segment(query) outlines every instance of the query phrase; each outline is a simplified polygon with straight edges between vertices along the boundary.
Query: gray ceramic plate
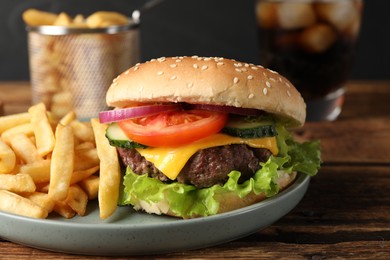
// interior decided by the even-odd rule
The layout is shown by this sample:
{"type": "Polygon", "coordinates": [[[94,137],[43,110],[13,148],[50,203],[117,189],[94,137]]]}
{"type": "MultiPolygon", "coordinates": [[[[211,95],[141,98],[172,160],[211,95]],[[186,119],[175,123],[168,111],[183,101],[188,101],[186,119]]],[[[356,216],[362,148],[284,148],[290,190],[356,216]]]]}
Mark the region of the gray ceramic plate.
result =
{"type": "Polygon", "coordinates": [[[68,220],[54,215],[47,219],[33,219],[0,212],[0,236],[5,239],[32,247],[59,252],[92,255],[125,255],[156,254],[208,247],[240,238],[246,236],[270,225],[285,215],[297,205],[304,195],[309,185],[310,177],[299,175],[298,179],[287,189],[276,196],[248,207],[218,215],[208,217],[186,220],[162,216],[158,216],[135,212],[129,207],[119,208],[111,218],[107,221],[100,220],[97,205],[92,203],[88,210],[87,215],[83,217],[76,217],[68,220]]]}

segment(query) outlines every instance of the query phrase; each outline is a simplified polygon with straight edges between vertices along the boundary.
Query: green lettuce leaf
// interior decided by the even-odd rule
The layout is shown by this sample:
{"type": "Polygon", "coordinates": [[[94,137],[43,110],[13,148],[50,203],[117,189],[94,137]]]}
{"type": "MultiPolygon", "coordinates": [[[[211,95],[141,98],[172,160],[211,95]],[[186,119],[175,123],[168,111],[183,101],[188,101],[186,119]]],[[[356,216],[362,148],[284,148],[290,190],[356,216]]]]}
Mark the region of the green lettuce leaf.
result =
{"type": "Polygon", "coordinates": [[[167,184],[146,175],[137,175],[128,167],[123,178],[123,182],[124,188],[119,201],[119,205],[132,205],[136,207],[140,205],[141,201],[149,203],[158,203],[164,200],[168,205],[170,210],[175,214],[184,218],[213,215],[217,213],[219,208],[219,204],[215,197],[227,192],[233,193],[242,198],[252,192],[256,194],[264,193],[268,197],[274,196],[280,191],[276,181],[280,173],[278,171],[282,170],[288,173],[296,171],[313,176],[317,173],[321,163],[320,154],[320,145],[318,141],[302,143],[295,142],[292,138],[291,134],[281,126],[278,126],[278,137],[279,152],[278,156],[271,156],[267,162],[261,164],[262,167],[256,172],[252,178],[242,183],[238,183],[241,173],[237,171],[233,171],[229,173],[227,182],[223,185],[215,185],[209,188],[197,189],[193,186],[175,182],[167,184]]]}

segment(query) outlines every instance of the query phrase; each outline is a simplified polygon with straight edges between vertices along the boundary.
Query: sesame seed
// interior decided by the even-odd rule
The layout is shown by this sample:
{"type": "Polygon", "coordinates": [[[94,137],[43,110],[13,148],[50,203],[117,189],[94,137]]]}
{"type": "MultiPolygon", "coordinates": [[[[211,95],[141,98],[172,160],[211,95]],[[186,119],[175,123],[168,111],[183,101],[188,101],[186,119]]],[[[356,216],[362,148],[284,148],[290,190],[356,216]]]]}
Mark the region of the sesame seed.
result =
{"type": "Polygon", "coordinates": [[[221,66],[225,64],[223,62],[219,62],[218,61],[217,66],[221,66]]]}
{"type": "Polygon", "coordinates": [[[270,77],[269,79],[274,82],[276,82],[276,80],[274,78],[270,77]]]}
{"type": "Polygon", "coordinates": [[[263,88],[263,94],[266,95],[267,95],[268,90],[266,89],[268,88],[263,88]]]}
{"type": "Polygon", "coordinates": [[[250,68],[253,70],[258,70],[258,68],[254,66],[250,68]]]}
{"type": "Polygon", "coordinates": [[[239,80],[236,76],[235,78],[234,76],[233,81],[235,84],[239,82],[239,80]]]}
{"type": "Polygon", "coordinates": [[[259,65],[256,66],[259,68],[265,68],[263,66],[259,65]]]}
{"type": "Polygon", "coordinates": [[[252,80],[254,77],[252,75],[248,75],[247,79],[250,80],[252,80]]]}
{"type": "Polygon", "coordinates": [[[177,63],[181,62],[181,59],[177,59],[176,61],[177,63]]]}
{"type": "Polygon", "coordinates": [[[127,70],[123,73],[126,75],[131,71],[129,70],[127,70]]]}
{"type": "Polygon", "coordinates": [[[244,67],[245,66],[247,69],[250,65],[247,63],[245,63],[244,67]]]}
{"type": "Polygon", "coordinates": [[[158,73],[157,71],[157,75],[163,75],[165,73],[163,71],[159,71],[158,73]]]}
{"type": "Polygon", "coordinates": [[[279,74],[277,72],[269,69],[267,70],[274,74],[279,74]]]}
{"type": "Polygon", "coordinates": [[[212,59],[210,58],[204,58],[204,61],[210,61],[212,59]]]}
{"type": "Polygon", "coordinates": [[[238,68],[235,69],[235,70],[240,73],[242,73],[242,70],[238,68]]]}
{"type": "Polygon", "coordinates": [[[285,85],[289,88],[291,88],[290,84],[287,82],[285,82],[285,85]]]}
{"type": "Polygon", "coordinates": [[[209,67],[207,65],[203,65],[201,69],[201,70],[205,70],[209,67]]]}
{"type": "Polygon", "coordinates": [[[240,69],[245,72],[248,70],[245,68],[240,69]]]}
{"type": "Polygon", "coordinates": [[[271,86],[270,82],[266,81],[266,83],[265,83],[268,88],[272,87],[271,86]]]}
{"type": "Polygon", "coordinates": [[[287,94],[290,98],[291,96],[291,94],[289,90],[287,90],[287,94]]]}
{"type": "Polygon", "coordinates": [[[248,95],[249,100],[250,99],[254,98],[254,94],[252,93],[248,95]]]}
{"type": "Polygon", "coordinates": [[[140,63],[136,63],[135,66],[137,66],[142,65],[140,63]]]}
{"type": "Polygon", "coordinates": [[[191,82],[187,84],[188,89],[189,88],[192,88],[193,87],[193,83],[191,82]]]}
{"type": "Polygon", "coordinates": [[[139,67],[138,66],[134,67],[133,71],[134,70],[135,71],[139,69],[139,67]]]}
{"type": "Polygon", "coordinates": [[[173,68],[177,67],[177,64],[172,64],[169,66],[173,68]]]}
{"type": "Polygon", "coordinates": [[[114,87],[118,85],[118,83],[117,82],[113,82],[112,85],[114,87]]]}
{"type": "Polygon", "coordinates": [[[174,80],[178,77],[174,75],[172,76],[171,77],[171,78],[169,79],[174,80]]]}
{"type": "Polygon", "coordinates": [[[197,64],[193,64],[193,66],[196,70],[198,67],[198,65],[197,64]]]}
{"type": "Polygon", "coordinates": [[[197,60],[202,60],[203,58],[202,57],[198,57],[197,60]]]}
{"type": "Polygon", "coordinates": [[[196,59],[199,57],[196,55],[195,55],[190,58],[196,59]]]}

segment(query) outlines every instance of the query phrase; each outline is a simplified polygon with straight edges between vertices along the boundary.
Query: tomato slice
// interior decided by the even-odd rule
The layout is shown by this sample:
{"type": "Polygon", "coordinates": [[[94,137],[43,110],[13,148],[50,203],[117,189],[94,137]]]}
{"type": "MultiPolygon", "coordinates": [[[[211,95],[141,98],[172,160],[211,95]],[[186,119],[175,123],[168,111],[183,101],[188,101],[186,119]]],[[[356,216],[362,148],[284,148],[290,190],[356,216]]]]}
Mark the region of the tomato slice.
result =
{"type": "Polygon", "coordinates": [[[145,117],[125,120],[117,123],[130,139],[138,143],[154,147],[174,147],[193,142],[219,132],[225,125],[228,117],[227,113],[201,110],[183,110],[177,111],[164,112],[157,115],[153,115],[145,117]]]}

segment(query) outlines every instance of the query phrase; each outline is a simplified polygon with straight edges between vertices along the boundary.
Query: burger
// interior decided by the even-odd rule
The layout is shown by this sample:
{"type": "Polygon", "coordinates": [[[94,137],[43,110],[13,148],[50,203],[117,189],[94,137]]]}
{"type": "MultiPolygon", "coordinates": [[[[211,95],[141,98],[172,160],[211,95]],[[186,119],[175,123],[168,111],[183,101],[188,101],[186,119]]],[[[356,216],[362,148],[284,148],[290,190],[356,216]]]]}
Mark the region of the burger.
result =
{"type": "Polygon", "coordinates": [[[294,182],[298,174],[315,175],[320,167],[320,146],[318,141],[300,142],[294,140],[291,130],[304,125],[306,113],[305,102],[294,86],[285,78],[276,72],[260,66],[225,58],[191,56],[193,57],[164,57],[137,64],[114,79],[106,95],[107,106],[115,108],[99,113],[100,122],[108,124],[106,135],[111,145],[116,146],[124,170],[119,205],[132,205],[137,210],[142,210],[148,213],[169,215],[185,219],[213,215],[245,207],[277,194],[294,182]]]}

